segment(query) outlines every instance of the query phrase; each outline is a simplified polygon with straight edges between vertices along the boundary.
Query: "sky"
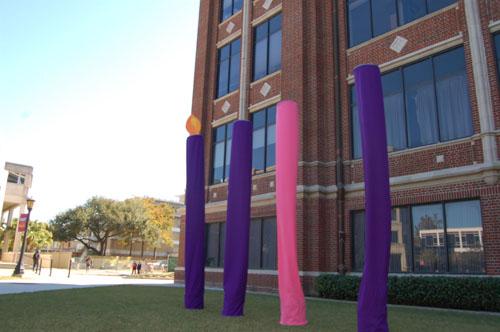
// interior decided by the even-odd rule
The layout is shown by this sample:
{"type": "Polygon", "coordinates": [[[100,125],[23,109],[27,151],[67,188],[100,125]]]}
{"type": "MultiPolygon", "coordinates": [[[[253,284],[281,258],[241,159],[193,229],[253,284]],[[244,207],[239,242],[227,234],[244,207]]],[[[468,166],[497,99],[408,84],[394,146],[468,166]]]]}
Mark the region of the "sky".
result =
{"type": "Polygon", "coordinates": [[[191,111],[199,0],[0,0],[0,160],[34,166],[33,184],[30,194],[36,201],[31,218],[48,221],[59,213],[83,203],[92,196],[102,196],[115,199],[143,196],[172,200],[185,192],[185,122],[191,111]]]}

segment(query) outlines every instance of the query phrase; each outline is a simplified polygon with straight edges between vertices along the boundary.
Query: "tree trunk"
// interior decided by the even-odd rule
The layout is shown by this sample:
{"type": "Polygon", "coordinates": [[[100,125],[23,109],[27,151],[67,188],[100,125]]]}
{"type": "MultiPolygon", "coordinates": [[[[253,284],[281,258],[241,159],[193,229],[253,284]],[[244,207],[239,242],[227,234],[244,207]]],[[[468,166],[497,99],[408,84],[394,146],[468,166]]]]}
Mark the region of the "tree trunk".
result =
{"type": "Polygon", "coordinates": [[[144,240],[142,240],[141,247],[141,259],[143,259],[144,253],[144,240]]]}
{"type": "Polygon", "coordinates": [[[130,245],[129,252],[129,256],[132,256],[133,243],[133,239],[131,235],[130,240],[130,245]]]}
{"type": "Polygon", "coordinates": [[[156,247],[154,247],[154,260],[156,260],[156,247]]]}

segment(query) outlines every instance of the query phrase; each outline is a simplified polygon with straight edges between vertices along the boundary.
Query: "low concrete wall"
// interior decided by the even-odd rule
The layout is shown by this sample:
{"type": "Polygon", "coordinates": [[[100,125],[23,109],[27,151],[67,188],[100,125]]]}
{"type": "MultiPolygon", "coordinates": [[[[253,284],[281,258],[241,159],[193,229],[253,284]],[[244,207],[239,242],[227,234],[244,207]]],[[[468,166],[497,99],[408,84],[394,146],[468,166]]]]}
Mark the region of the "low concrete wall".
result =
{"type": "MultiPolygon", "coordinates": [[[[52,259],[52,264],[53,268],[68,268],[69,262],[71,260],[72,254],[71,252],[55,252],[51,253],[42,253],[41,258],[42,268],[50,268],[50,262],[52,259]]],[[[19,253],[8,252],[2,254],[2,261],[7,262],[17,262],[19,257],[19,253]]],[[[26,252],[24,258],[24,265],[32,266],[33,262],[32,258],[34,254],[33,252],[26,252]]]]}

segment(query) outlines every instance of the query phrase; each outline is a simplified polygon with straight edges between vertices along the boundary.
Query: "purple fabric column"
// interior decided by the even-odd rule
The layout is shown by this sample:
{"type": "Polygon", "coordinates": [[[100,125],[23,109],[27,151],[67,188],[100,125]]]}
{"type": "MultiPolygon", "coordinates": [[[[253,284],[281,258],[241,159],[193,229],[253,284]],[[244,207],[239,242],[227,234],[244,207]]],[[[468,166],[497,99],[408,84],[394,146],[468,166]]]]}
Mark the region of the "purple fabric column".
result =
{"type": "Polygon", "coordinates": [[[252,158],[252,122],[243,120],[234,122],[232,142],[228,194],[228,199],[224,263],[224,304],[222,314],[226,316],[239,316],[243,315],[247,281],[249,248],[250,208],[252,174],[251,176],[252,158]]]}
{"type": "Polygon", "coordinates": [[[185,309],[203,309],[204,305],[204,286],[205,240],[205,222],[204,199],[205,188],[204,173],[204,143],[203,136],[199,135],[193,135],[187,138],[187,174],[186,197],[186,215],[185,238],[185,309]]]}
{"type": "Polygon", "coordinates": [[[360,287],[358,302],[358,331],[363,332],[388,331],[387,314],[387,286],[390,251],[391,211],[387,147],[384,108],[380,71],[377,65],[361,65],[354,69],[355,82],[358,107],[360,115],[365,187],[365,260],[362,281],[360,287]]]}

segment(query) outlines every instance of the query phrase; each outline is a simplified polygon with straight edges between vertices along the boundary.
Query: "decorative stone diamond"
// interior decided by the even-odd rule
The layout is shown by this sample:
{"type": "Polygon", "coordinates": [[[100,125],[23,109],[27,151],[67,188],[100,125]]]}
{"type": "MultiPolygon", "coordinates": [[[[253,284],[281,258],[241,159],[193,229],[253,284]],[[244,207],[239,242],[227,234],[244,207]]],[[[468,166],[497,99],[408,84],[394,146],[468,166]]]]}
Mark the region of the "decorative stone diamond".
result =
{"type": "Polygon", "coordinates": [[[230,109],[231,108],[231,104],[227,101],[225,101],[221,108],[222,112],[226,114],[230,109]]]}
{"type": "Polygon", "coordinates": [[[436,162],[439,163],[443,163],[444,161],[444,155],[437,155],[436,158],[436,162]]]}
{"type": "Polygon", "coordinates": [[[266,10],[268,10],[270,7],[273,1],[274,0],[266,0],[263,5],[262,7],[266,10]]]}
{"type": "Polygon", "coordinates": [[[257,190],[257,186],[255,183],[253,186],[253,191],[256,191],[257,190]]]}
{"type": "Polygon", "coordinates": [[[262,85],[262,86],[260,90],[261,95],[265,97],[268,95],[271,90],[271,85],[266,82],[262,85]]]}
{"type": "Polygon", "coordinates": [[[399,36],[397,36],[393,42],[390,47],[390,49],[398,53],[400,53],[406,45],[408,41],[406,38],[399,36]]]}
{"type": "Polygon", "coordinates": [[[234,29],[236,25],[232,22],[229,22],[229,23],[226,28],[227,33],[231,33],[234,29]]]}

